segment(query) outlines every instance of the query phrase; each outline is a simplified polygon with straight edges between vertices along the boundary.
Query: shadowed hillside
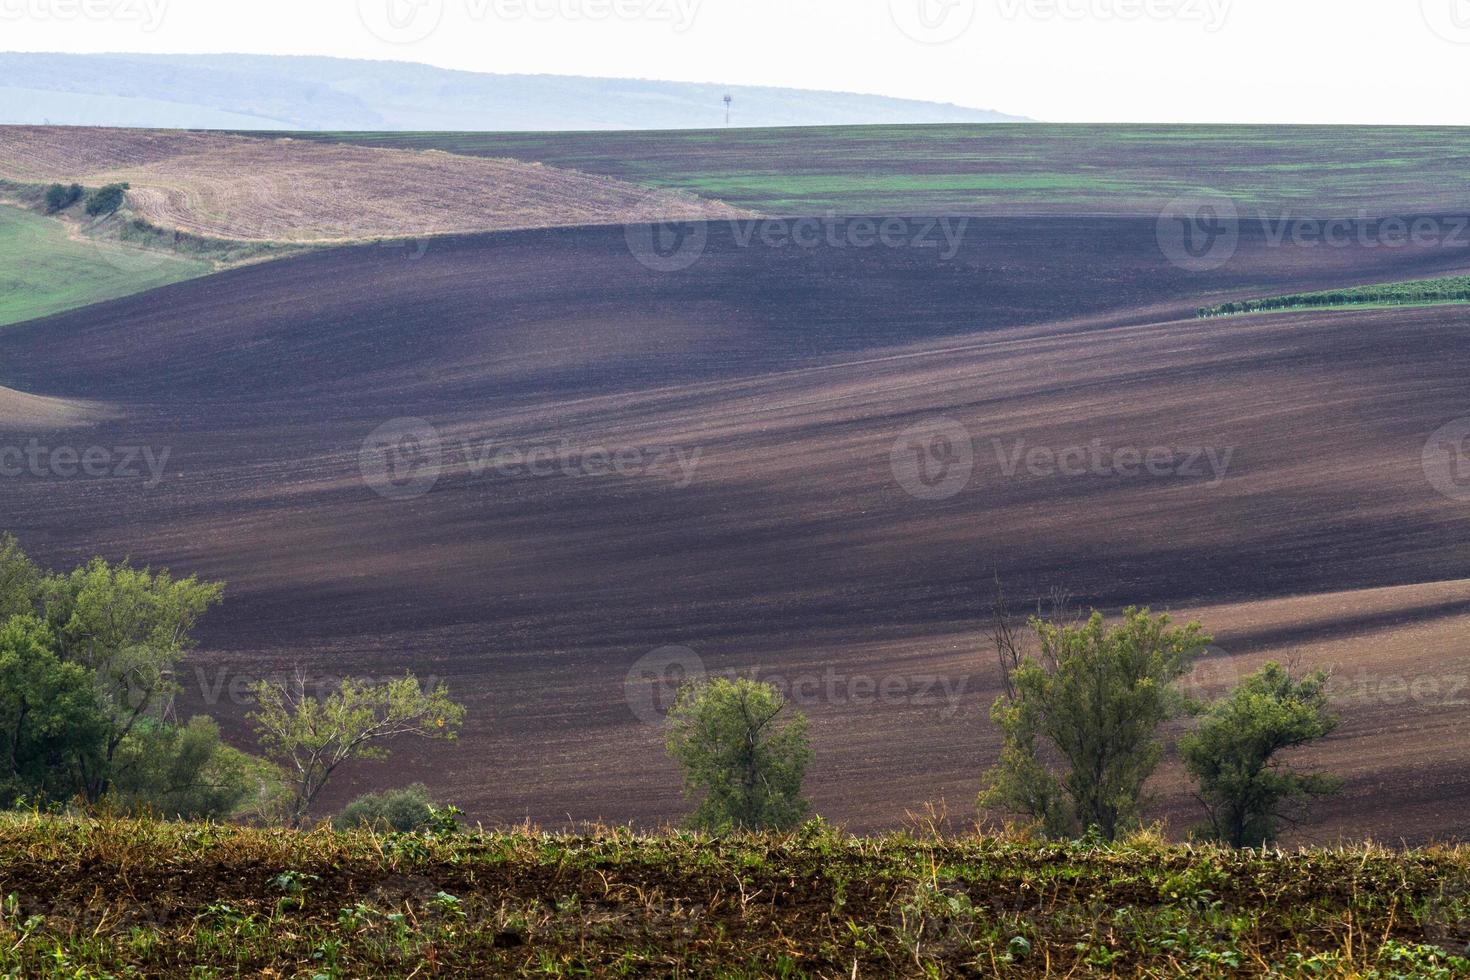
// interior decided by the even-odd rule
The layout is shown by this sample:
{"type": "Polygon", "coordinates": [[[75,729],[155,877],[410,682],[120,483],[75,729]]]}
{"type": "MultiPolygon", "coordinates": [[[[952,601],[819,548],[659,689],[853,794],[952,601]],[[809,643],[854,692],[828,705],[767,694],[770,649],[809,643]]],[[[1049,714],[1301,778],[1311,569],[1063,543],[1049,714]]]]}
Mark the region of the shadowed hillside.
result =
{"type": "MultiPolygon", "coordinates": [[[[232,683],[305,665],[315,673],[440,676],[471,709],[459,752],[405,748],[394,765],[484,818],[664,820],[683,809],[656,728],[643,723],[645,655],[674,644],[694,653],[680,665],[818,680],[806,701],[818,753],[809,786],[819,812],[860,825],[892,825],[905,809],[942,793],[966,808],[993,747],[994,666],[973,629],[996,570],[1023,597],[1065,584],[1089,602],[1184,607],[1231,601],[1205,623],[1238,660],[1306,647],[1314,663],[1393,652],[1395,671],[1460,673],[1470,541],[1464,502],[1425,478],[1425,440],[1449,419],[1470,415],[1463,308],[1194,319],[1204,297],[1222,300],[1463,271],[1470,263],[1462,248],[1330,249],[1274,246],[1259,226],[1244,226],[1237,256],[1216,272],[1191,273],[1162,259],[1153,220],[995,219],[968,224],[956,247],[855,247],[847,222],[828,228],[836,245],[776,247],[719,222],[690,266],[670,272],[637,248],[639,229],[593,228],[434,240],[423,255],[372,246],[283,260],[12,328],[0,336],[0,384],[33,395],[103,401],[113,418],[79,433],[40,434],[45,445],[146,447],[161,467],[97,480],[29,472],[0,483],[7,524],[40,559],[61,566],[98,550],[229,580],[228,604],[206,624],[205,648],[186,670],[187,699],[238,726],[245,709],[232,683]],[[1325,615],[1364,606],[1356,591],[1394,586],[1375,619],[1325,615]],[[1262,600],[1303,603],[1266,623],[1262,600]]],[[[1470,790],[1456,755],[1460,712],[1451,698],[1408,706],[1375,696],[1364,703],[1343,765],[1350,792],[1328,828],[1411,836],[1452,831],[1470,790]]]]}

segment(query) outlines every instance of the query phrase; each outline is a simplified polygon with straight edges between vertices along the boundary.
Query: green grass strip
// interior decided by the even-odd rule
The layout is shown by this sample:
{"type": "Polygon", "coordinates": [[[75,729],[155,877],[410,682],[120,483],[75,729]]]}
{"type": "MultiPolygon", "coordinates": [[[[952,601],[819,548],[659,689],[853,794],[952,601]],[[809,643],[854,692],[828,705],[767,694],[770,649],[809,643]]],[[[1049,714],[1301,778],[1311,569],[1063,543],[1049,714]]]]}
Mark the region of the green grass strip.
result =
{"type": "Polygon", "coordinates": [[[1297,309],[1322,309],[1360,307],[1426,306],[1465,303],[1470,302],[1470,275],[1353,287],[1326,291],[1292,294],[1274,297],[1231,302],[1200,309],[1197,315],[1202,318],[1297,309]]]}

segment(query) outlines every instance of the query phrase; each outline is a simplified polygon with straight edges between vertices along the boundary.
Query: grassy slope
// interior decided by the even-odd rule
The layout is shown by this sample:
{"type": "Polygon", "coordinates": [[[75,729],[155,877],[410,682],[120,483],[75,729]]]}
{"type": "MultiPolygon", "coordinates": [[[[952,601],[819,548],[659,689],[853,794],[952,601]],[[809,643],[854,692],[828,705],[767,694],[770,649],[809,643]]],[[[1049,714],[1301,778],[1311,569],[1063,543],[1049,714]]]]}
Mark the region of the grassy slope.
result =
{"type": "Polygon", "coordinates": [[[1464,975],[1470,907],[1470,852],[1448,849],[1396,852],[1369,847],[1277,853],[1165,846],[1146,839],[1116,847],[920,837],[850,838],[815,824],[788,837],[635,836],[609,830],[574,837],[519,832],[443,836],[310,833],[112,819],[82,821],[14,815],[0,818],[0,970],[27,977],[272,975],[325,977],[542,975],[905,976],[1011,975],[1425,977],[1464,975]]]}
{"type": "Polygon", "coordinates": [[[209,263],[102,242],[73,239],[62,222],[12,207],[0,206],[0,326],[40,317],[203,275],[213,270],[209,263]]]}
{"type": "Polygon", "coordinates": [[[1380,214],[1462,210],[1466,178],[1462,151],[1464,131],[1451,128],[1019,125],[1006,124],[755,129],[613,133],[346,133],[291,136],[532,160],[667,187],[677,187],[764,212],[925,214],[1042,211],[1049,213],[1154,213],[1174,196],[1210,190],[1231,196],[1249,216],[1260,208],[1276,219],[1281,211],[1353,217],[1361,207],[1380,214]]]}

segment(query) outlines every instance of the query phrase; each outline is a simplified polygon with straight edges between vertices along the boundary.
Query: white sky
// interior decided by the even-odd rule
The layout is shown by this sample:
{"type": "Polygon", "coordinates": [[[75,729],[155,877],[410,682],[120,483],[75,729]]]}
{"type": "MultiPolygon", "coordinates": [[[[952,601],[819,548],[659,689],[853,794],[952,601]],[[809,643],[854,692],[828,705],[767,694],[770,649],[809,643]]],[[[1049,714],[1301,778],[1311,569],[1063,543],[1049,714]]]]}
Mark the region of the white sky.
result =
{"type": "Polygon", "coordinates": [[[311,54],[404,60],[478,71],[576,74],[834,89],[953,102],[1058,121],[1470,123],[1470,0],[0,0],[0,49],[18,51],[311,54]]]}

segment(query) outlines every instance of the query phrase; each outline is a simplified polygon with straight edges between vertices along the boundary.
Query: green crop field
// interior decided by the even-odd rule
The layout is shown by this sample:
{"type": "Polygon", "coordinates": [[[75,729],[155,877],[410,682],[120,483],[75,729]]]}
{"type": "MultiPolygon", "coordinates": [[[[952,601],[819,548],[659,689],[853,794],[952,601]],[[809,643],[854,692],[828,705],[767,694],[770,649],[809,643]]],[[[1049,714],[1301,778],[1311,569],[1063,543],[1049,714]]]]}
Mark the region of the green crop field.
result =
{"type": "Polygon", "coordinates": [[[0,326],[40,317],[203,275],[213,270],[209,263],[105,242],[71,237],[64,222],[17,208],[0,206],[0,326]]]}
{"type": "Polygon", "coordinates": [[[990,124],[631,132],[533,133],[281,133],[291,137],[538,161],[663,187],[684,189],[767,213],[928,214],[1048,213],[1065,214],[1151,214],[1179,194],[1218,193],[1232,198],[1246,215],[1341,217],[1462,210],[1470,191],[1470,165],[1464,152],[1466,131],[1452,128],[1191,126],[990,124]]]}
{"type": "Polygon", "coordinates": [[[1299,309],[1352,308],[1377,308],[1399,306],[1422,306],[1470,303],[1470,275],[1361,286],[1327,291],[1302,293],[1227,303],[1201,309],[1198,315],[1203,318],[1241,314],[1299,309]]]}
{"type": "Polygon", "coordinates": [[[613,828],[566,836],[531,831],[460,833],[449,818],[425,833],[301,832],[138,820],[9,815],[0,818],[0,970],[13,977],[319,977],[608,976],[753,977],[1000,976],[1452,978],[1469,972],[1470,852],[1446,847],[1404,852],[1370,845],[1295,851],[1244,851],[1164,844],[1146,835],[1116,846],[1090,841],[1048,844],[973,836],[947,839],[923,832],[852,838],[816,822],[788,835],[712,837],[683,833],[644,836],[613,828]]]}

